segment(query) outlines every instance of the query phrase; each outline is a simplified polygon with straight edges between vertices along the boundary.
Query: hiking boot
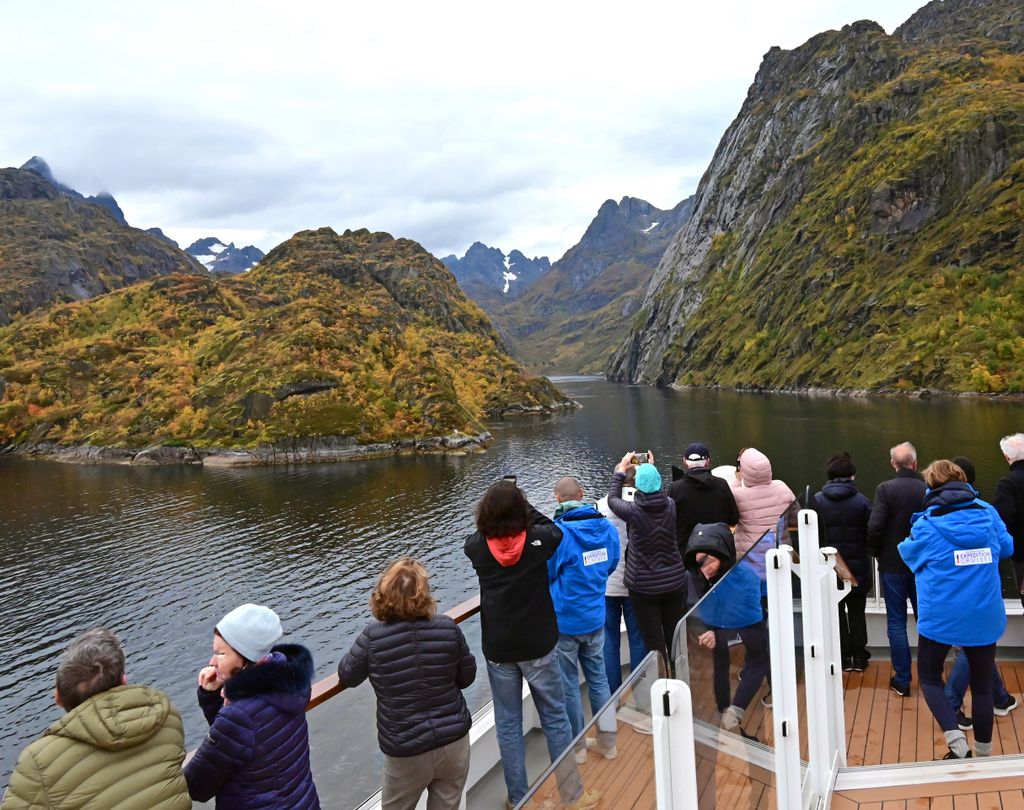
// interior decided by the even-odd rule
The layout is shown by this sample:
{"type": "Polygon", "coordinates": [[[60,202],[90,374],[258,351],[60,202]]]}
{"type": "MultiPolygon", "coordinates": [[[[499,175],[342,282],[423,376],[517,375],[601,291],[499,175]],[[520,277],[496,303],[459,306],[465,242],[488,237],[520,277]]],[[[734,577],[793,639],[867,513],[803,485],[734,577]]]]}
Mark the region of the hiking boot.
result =
{"type": "Polygon", "coordinates": [[[905,685],[898,682],[895,677],[891,678],[889,683],[890,689],[900,696],[906,698],[911,696],[911,693],[909,685],[905,685]]]}
{"type": "Polygon", "coordinates": [[[973,718],[965,715],[962,709],[957,711],[956,716],[957,724],[960,729],[965,731],[973,728],[973,718]]]}
{"type": "MultiPolygon", "coordinates": [[[[942,760],[955,760],[960,759],[953,750],[949,750],[946,755],[942,756],[942,760]]],[[[974,758],[972,753],[969,749],[967,753],[964,758],[974,758]]]]}
{"type": "MultiPolygon", "coordinates": [[[[538,806],[533,799],[529,799],[526,803],[522,805],[521,810],[537,810],[538,806]]],[[[505,806],[506,810],[515,810],[516,805],[510,799],[506,799],[505,806]]]]}
{"type": "Polygon", "coordinates": [[[740,727],[739,732],[742,738],[752,742],[760,742],[757,736],[753,734],[749,734],[744,730],[740,727]]]}
{"type": "Polygon", "coordinates": [[[842,664],[842,672],[850,672],[857,671],[854,666],[854,662],[853,659],[843,659],[842,664]]]}
{"type": "Polygon", "coordinates": [[[591,788],[584,790],[582,794],[573,802],[565,806],[566,810],[590,810],[598,805],[602,794],[597,789],[591,788]]]}
{"type": "Polygon", "coordinates": [[[999,704],[994,704],[993,710],[995,715],[1001,717],[1007,715],[1019,705],[1017,699],[1012,695],[1007,695],[1007,702],[1001,705],[999,704]]]}
{"type": "Polygon", "coordinates": [[[866,671],[868,664],[868,660],[855,658],[852,663],[852,671],[857,672],[862,672],[866,671]]]}

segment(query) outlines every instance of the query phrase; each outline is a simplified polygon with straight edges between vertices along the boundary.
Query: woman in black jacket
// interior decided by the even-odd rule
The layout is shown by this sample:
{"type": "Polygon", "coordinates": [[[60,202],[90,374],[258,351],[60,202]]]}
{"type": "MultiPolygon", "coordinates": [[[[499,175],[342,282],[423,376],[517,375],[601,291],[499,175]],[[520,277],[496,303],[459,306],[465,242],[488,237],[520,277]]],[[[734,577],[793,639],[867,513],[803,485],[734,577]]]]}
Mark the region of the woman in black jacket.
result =
{"type": "Polygon", "coordinates": [[[664,655],[669,671],[673,671],[672,648],[675,627],[684,614],[686,601],[685,570],[676,539],[676,517],[675,504],[662,490],[661,477],[653,463],[653,454],[647,453],[649,462],[636,466],[636,493],[632,503],[621,498],[626,469],[633,466],[634,452],[625,455],[616,467],[608,498],[608,505],[612,512],[626,523],[629,541],[625,564],[624,582],[629,592],[637,622],[647,649],[660,651],[664,655]]]}
{"type": "Polygon", "coordinates": [[[866,497],[858,491],[854,483],[856,469],[848,453],[831,457],[826,468],[828,482],[813,498],[812,506],[819,515],[822,522],[820,529],[820,544],[836,548],[858,582],[839,605],[839,630],[843,670],[861,672],[866,669],[870,653],[867,649],[867,633],[865,612],[867,595],[872,582],[872,574],[867,542],[867,528],[870,515],[870,504],[866,497]]]}
{"type": "Polygon", "coordinates": [[[430,810],[455,810],[459,805],[469,771],[469,731],[472,720],[461,691],[476,679],[476,662],[460,629],[450,617],[436,614],[436,605],[429,588],[427,572],[419,562],[405,556],[384,570],[369,602],[375,619],[365,627],[337,668],[342,686],[355,687],[368,677],[377,697],[378,742],[385,757],[382,810],[413,810],[425,788],[430,810]]]}

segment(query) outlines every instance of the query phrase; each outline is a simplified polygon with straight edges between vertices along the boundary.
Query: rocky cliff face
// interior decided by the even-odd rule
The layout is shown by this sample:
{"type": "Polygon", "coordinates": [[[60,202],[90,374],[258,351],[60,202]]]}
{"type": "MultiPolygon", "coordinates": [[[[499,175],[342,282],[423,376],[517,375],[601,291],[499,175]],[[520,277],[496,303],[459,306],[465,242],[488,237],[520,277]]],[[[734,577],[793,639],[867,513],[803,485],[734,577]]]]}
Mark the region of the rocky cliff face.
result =
{"type": "Polygon", "coordinates": [[[547,379],[529,377],[505,352],[484,313],[461,293],[450,273],[417,243],[365,230],[340,234],[328,228],[301,232],[269,253],[257,268],[242,276],[176,274],[18,319],[0,332],[0,445],[56,454],[86,444],[135,450],[154,445],[192,446],[201,450],[263,447],[251,458],[262,461],[354,457],[388,450],[365,447],[382,443],[396,451],[458,447],[463,437],[483,434],[482,420],[513,412],[559,408],[572,405],[547,379]]]}
{"type": "Polygon", "coordinates": [[[531,367],[576,372],[602,371],[610,353],[619,343],[657,264],[670,241],[691,215],[691,197],[669,210],[662,210],[639,198],[625,197],[617,203],[609,199],[600,208],[581,239],[552,267],[550,272],[528,287],[518,299],[493,312],[494,323],[505,333],[516,351],[531,367]]]}
{"type": "Polygon", "coordinates": [[[41,174],[37,169],[0,169],[0,327],[16,316],[59,302],[81,300],[146,279],[175,272],[205,273],[204,269],[175,247],[152,235],[125,225],[103,204],[63,190],[41,174]]]}
{"type": "Polygon", "coordinates": [[[479,242],[474,242],[461,259],[453,255],[445,257],[441,260],[452,273],[465,293],[491,314],[504,302],[517,298],[535,281],[550,269],[551,263],[547,257],[528,258],[520,251],[514,249],[507,255],[497,248],[489,247],[479,242]]]}
{"type": "Polygon", "coordinates": [[[862,22],[819,35],[793,51],[769,50],[737,117],[727,130],[697,191],[692,216],[663,255],[630,333],[608,367],[609,378],[660,384],[713,384],[780,388],[819,387],[898,390],[928,387],[952,390],[999,391],[1024,389],[1018,360],[1024,359],[1024,343],[1012,324],[1024,314],[1021,283],[1014,271],[1021,259],[1020,189],[1024,168],[1024,63],[1010,33],[1020,21],[1020,4],[996,0],[949,0],[928,4],[891,37],[874,23],[862,22]]]}

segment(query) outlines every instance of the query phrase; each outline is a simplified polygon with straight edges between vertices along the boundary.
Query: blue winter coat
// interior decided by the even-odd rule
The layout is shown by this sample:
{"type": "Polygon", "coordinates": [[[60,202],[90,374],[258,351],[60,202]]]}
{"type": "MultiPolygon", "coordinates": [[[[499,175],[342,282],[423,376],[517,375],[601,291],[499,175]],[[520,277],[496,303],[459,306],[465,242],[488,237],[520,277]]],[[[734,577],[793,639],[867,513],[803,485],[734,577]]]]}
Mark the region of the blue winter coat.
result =
{"type": "Polygon", "coordinates": [[[700,598],[697,610],[700,619],[710,627],[734,629],[751,626],[763,620],[760,579],[754,567],[746,558],[737,565],[734,538],[727,524],[721,523],[695,525],[686,545],[685,562],[691,585],[689,589],[691,597],[700,598]],[[722,564],[713,580],[709,581],[702,575],[698,554],[707,554],[718,558],[722,564]]]}
{"type": "Polygon", "coordinates": [[[917,621],[919,633],[938,643],[965,646],[983,646],[996,643],[1004,632],[1007,622],[1001,591],[999,560],[1013,555],[1013,542],[995,508],[978,498],[976,493],[967,483],[951,482],[925,494],[924,511],[915,514],[909,538],[899,544],[898,551],[916,578],[919,612],[917,621]]]}
{"type": "Polygon", "coordinates": [[[555,523],[562,531],[562,541],[553,557],[548,560],[549,584],[560,634],[581,635],[592,633],[603,628],[605,620],[605,591],[608,577],[618,564],[620,556],[620,544],[617,529],[594,506],[586,505],[569,510],[555,519],[555,523]]]}
{"type": "Polygon", "coordinates": [[[245,668],[234,675],[224,687],[226,702],[215,692],[199,689],[199,703],[211,725],[209,733],[184,771],[190,794],[195,801],[207,801],[216,796],[216,810],[319,810],[319,801],[310,770],[308,733],[305,710],[310,697],[314,670],[312,657],[305,647],[290,644],[274,646],[272,660],[245,668]]]}

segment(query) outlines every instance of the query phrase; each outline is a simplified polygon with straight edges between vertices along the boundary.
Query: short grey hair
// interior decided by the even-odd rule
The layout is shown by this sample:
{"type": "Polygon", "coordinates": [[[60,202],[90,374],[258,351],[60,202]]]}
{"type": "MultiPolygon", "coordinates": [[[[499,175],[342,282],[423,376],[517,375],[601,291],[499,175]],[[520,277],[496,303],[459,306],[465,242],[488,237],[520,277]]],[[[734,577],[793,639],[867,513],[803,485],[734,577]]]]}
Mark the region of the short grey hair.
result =
{"type": "Polygon", "coordinates": [[[556,497],[560,500],[579,500],[583,494],[582,488],[579,480],[574,477],[567,476],[558,480],[554,489],[556,497]]]}
{"type": "Polygon", "coordinates": [[[110,631],[100,626],[83,632],[73,639],[61,658],[56,675],[56,685],[61,705],[65,710],[70,711],[93,696],[120,685],[123,680],[125,665],[124,653],[119,639],[110,631]]]}
{"type": "Polygon", "coordinates": [[[890,459],[895,466],[902,468],[911,468],[917,463],[917,455],[915,447],[908,441],[898,444],[890,449],[890,459]]]}
{"type": "Polygon", "coordinates": [[[999,442],[1001,451],[1009,460],[1011,464],[1024,459],[1024,433],[1015,433],[1003,437],[999,442]]]}

